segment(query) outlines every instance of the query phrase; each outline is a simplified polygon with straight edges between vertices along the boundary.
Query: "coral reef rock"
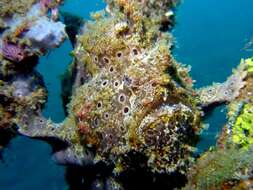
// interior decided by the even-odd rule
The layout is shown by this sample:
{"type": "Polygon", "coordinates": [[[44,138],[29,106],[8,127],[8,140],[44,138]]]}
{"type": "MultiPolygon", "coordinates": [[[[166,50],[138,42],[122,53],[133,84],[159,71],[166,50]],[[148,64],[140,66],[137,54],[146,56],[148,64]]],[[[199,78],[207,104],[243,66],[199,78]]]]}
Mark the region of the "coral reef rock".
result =
{"type": "MultiPolygon", "coordinates": [[[[65,25],[60,22],[55,21],[49,18],[47,12],[43,8],[41,1],[37,1],[33,0],[29,1],[19,0],[18,2],[13,0],[6,2],[2,0],[0,2],[1,6],[0,13],[2,16],[0,19],[0,26],[1,30],[0,37],[0,54],[2,54],[3,58],[9,59],[11,61],[16,62],[20,62],[25,58],[31,56],[44,54],[48,49],[53,48],[59,46],[62,41],[66,38],[65,25]],[[19,53],[18,55],[14,54],[20,49],[22,49],[22,57],[19,53]]],[[[53,9],[57,9],[59,2],[55,1],[53,9]]]]}
{"type": "Polygon", "coordinates": [[[12,0],[8,1],[4,0],[0,0],[0,27],[1,31],[0,36],[0,115],[0,128],[6,128],[13,127],[15,121],[23,111],[28,109],[33,110],[34,114],[38,109],[40,109],[47,98],[47,92],[44,86],[42,77],[35,71],[34,66],[37,64],[38,60],[37,56],[44,54],[48,50],[58,46],[66,37],[64,24],[49,19],[47,14],[50,8],[57,8],[60,2],[51,0],[46,11],[42,9],[41,1],[31,0],[12,0]]]}
{"type": "Polygon", "coordinates": [[[17,122],[25,112],[29,115],[35,115],[40,114],[40,111],[47,99],[47,91],[45,88],[43,80],[39,73],[35,70],[35,66],[38,62],[38,56],[45,54],[47,51],[60,45],[66,37],[65,29],[65,25],[55,20],[57,18],[49,18],[49,12],[55,12],[60,2],[59,0],[48,0],[47,6],[42,6],[44,2],[36,0],[0,0],[0,76],[0,134],[3,141],[0,146],[2,151],[2,145],[6,145],[9,140],[14,136],[17,122]],[[12,134],[7,137],[6,139],[6,134],[12,134]]]}

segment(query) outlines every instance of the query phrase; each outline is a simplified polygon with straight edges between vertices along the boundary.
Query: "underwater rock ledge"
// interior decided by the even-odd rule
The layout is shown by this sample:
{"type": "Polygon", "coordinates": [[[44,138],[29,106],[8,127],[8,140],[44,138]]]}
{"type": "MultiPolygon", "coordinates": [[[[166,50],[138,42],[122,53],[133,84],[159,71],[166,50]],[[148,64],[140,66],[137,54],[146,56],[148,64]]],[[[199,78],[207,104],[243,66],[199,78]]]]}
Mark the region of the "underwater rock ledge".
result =
{"type": "Polygon", "coordinates": [[[242,189],[248,190],[253,188],[253,159],[252,155],[253,141],[253,85],[252,81],[253,79],[253,58],[246,59],[242,59],[240,64],[234,72],[238,73],[246,72],[246,75],[240,75],[244,77],[244,87],[238,91],[238,94],[236,98],[228,104],[228,122],[224,127],[217,141],[217,146],[203,154],[196,162],[188,174],[188,185],[183,189],[187,190],[190,189],[203,190],[220,189],[224,190],[231,189],[235,190],[242,189]]]}
{"type": "Polygon", "coordinates": [[[52,18],[48,17],[48,13],[53,11],[57,13],[57,8],[60,2],[52,0],[46,1],[39,1],[33,0],[29,1],[21,0],[15,1],[13,0],[9,1],[1,0],[0,3],[0,57],[0,125],[1,131],[5,130],[14,132],[16,128],[16,120],[25,113],[34,115],[40,112],[47,99],[47,93],[42,76],[34,69],[38,61],[38,57],[45,54],[49,50],[57,47],[63,42],[66,37],[65,28],[64,24],[52,19],[57,19],[56,14],[52,14],[52,18]]]}

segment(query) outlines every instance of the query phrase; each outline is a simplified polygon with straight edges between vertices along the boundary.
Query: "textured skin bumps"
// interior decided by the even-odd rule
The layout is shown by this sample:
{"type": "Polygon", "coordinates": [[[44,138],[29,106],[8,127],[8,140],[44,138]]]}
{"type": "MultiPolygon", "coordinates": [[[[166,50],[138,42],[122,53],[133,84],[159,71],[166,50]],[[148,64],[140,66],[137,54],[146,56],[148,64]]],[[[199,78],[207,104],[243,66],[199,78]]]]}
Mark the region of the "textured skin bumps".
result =
{"type": "MultiPolygon", "coordinates": [[[[78,142],[82,145],[84,151],[94,149],[94,161],[100,161],[117,164],[115,170],[119,172],[127,168],[123,158],[131,152],[135,152],[148,158],[147,165],[155,172],[172,172],[179,169],[183,172],[190,160],[191,147],[195,136],[200,128],[200,111],[197,106],[197,102],[192,98],[194,91],[185,82],[188,77],[186,69],[174,61],[169,50],[172,38],[168,33],[160,32],[158,23],[152,27],[148,28],[151,23],[155,23],[155,19],[161,18],[160,12],[154,20],[146,18],[146,13],[139,9],[143,5],[133,0],[132,4],[136,14],[141,16],[136,20],[115,7],[112,15],[97,17],[96,21],[88,23],[83,30],[83,34],[79,36],[74,54],[79,64],[83,65],[86,75],[86,80],[83,85],[76,89],[69,106],[69,116],[64,125],[65,129],[72,119],[76,132],[70,140],[78,142]]],[[[76,151],[73,144],[74,153],[76,151]]]]}

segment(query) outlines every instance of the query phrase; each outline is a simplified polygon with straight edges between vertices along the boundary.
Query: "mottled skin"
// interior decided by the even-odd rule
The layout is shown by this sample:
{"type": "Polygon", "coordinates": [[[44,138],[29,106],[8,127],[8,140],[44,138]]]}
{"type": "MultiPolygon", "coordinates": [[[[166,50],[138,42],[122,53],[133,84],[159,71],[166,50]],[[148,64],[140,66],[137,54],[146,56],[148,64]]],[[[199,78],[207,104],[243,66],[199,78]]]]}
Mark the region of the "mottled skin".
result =
{"type": "MultiPolygon", "coordinates": [[[[114,16],[104,17],[103,15],[94,23],[88,23],[82,35],[79,36],[77,46],[74,52],[76,59],[84,66],[88,80],[76,90],[69,105],[69,116],[59,129],[53,132],[49,131],[40,134],[43,136],[56,136],[70,142],[73,153],[80,159],[85,157],[86,152],[93,152],[93,162],[103,161],[108,164],[116,164],[115,173],[127,169],[123,159],[128,153],[133,152],[144,155],[148,158],[148,166],[155,172],[173,172],[177,170],[184,172],[190,160],[189,156],[192,150],[193,140],[200,128],[200,112],[196,102],[192,97],[194,92],[186,82],[188,78],[187,69],[176,63],[171,56],[169,48],[171,41],[170,34],[159,31],[160,23],[154,24],[161,18],[160,13],[153,19],[146,19],[146,12],[141,11],[143,4],[132,1],[128,11],[133,11],[134,17],[129,17],[115,7],[114,16]]],[[[164,16],[168,7],[164,7],[164,16]]]]}
{"type": "Polygon", "coordinates": [[[76,95],[71,103],[69,112],[74,114],[77,121],[76,124],[82,137],[81,142],[86,146],[95,147],[97,150],[96,159],[103,160],[110,156],[122,154],[126,153],[132,150],[146,152],[145,147],[160,146],[165,149],[168,144],[169,133],[178,133],[172,129],[173,125],[174,115],[177,111],[179,117],[175,120],[186,117],[184,123],[178,125],[178,127],[185,127],[190,134],[194,127],[199,125],[198,120],[195,116],[198,117],[198,111],[194,104],[193,105],[187,97],[190,93],[184,89],[176,86],[175,81],[165,72],[169,67],[173,67],[173,63],[167,50],[161,45],[152,49],[139,49],[138,45],[128,45],[132,40],[127,41],[125,39],[121,49],[111,50],[113,53],[105,53],[104,57],[97,56],[98,62],[87,63],[98,67],[99,71],[92,78],[89,82],[78,89],[76,95]],[[181,100],[181,96],[185,96],[183,100],[181,100]]]}

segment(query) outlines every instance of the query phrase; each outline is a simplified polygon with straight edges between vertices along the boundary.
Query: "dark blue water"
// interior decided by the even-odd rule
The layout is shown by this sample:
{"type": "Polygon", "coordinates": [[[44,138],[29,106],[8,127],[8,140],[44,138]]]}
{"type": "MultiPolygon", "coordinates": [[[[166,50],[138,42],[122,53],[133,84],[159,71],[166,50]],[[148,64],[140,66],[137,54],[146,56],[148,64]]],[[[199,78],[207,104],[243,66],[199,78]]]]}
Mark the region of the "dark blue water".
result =
{"type": "MultiPolygon", "coordinates": [[[[235,66],[239,63],[240,58],[250,56],[249,52],[241,50],[245,44],[253,35],[253,25],[251,21],[253,17],[253,0],[187,0],[177,9],[177,24],[173,31],[175,37],[177,42],[176,47],[173,52],[177,60],[181,62],[192,66],[191,76],[197,81],[195,86],[199,87],[210,84],[213,81],[219,82],[224,80],[231,72],[231,68],[235,66]]],[[[65,167],[57,165],[51,160],[51,149],[49,145],[43,142],[35,140],[31,140],[24,137],[18,137],[13,139],[4,153],[4,158],[5,162],[0,162],[0,189],[7,190],[45,190],[61,190],[69,188],[65,178],[65,167]]],[[[58,122],[62,120],[64,116],[60,94],[60,77],[72,59],[68,54],[71,50],[70,42],[67,40],[60,48],[52,51],[49,55],[42,58],[38,69],[44,77],[45,82],[49,91],[49,98],[44,111],[45,116],[49,117],[54,121],[58,122]]],[[[210,125],[209,129],[204,132],[203,139],[199,145],[199,149],[202,150],[207,148],[215,143],[214,138],[221,128],[225,121],[225,111],[222,107],[216,109],[210,113],[206,120],[210,125]]],[[[86,19],[89,17],[89,12],[101,9],[105,5],[99,0],[88,1],[82,0],[69,0],[62,6],[62,10],[74,13],[86,19]]]]}

